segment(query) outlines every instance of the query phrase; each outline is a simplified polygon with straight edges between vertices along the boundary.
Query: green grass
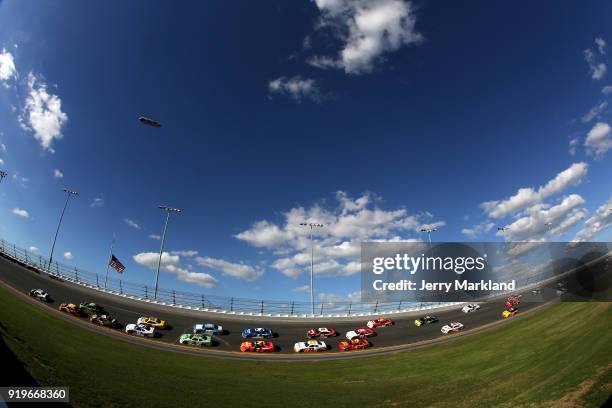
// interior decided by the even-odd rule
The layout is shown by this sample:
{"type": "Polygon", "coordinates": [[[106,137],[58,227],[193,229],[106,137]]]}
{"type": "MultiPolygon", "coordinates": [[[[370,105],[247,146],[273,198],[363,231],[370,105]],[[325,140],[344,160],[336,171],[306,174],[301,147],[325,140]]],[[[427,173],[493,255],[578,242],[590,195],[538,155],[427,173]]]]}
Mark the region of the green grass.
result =
{"type": "Polygon", "coordinates": [[[70,386],[71,402],[76,406],[121,406],[136,401],[145,406],[235,406],[290,407],[322,405],[337,407],[348,406],[434,406],[438,407],[539,406],[600,406],[612,391],[612,305],[605,303],[566,303],[552,306],[493,330],[430,347],[381,356],[331,361],[277,362],[237,361],[186,355],[134,345],[88,331],[27,303],[0,288],[0,334],[31,375],[45,385],[70,386]]]}

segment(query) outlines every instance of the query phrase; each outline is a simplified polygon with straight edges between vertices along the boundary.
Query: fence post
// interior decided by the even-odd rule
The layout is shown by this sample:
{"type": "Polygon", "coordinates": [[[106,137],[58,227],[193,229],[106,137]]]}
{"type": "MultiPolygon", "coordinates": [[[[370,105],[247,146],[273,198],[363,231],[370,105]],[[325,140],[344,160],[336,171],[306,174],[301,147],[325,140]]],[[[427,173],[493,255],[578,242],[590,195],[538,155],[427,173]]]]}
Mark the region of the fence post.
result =
{"type": "Polygon", "coordinates": [[[98,273],[96,273],[96,286],[99,287],[99,280],[98,273]]]}
{"type": "Polygon", "coordinates": [[[14,258],[17,259],[17,255],[16,246],[14,243],[13,247],[14,251],[14,258]]]}
{"type": "Polygon", "coordinates": [[[264,302],[262,299],[261,304],[261,314],[265,313],[264,312],[264,302]]]}
{"type": "Polygon", "coordinates": [[[78,270],[75,266],[74,271],[75,269],[75,279],[78,284],[79,279],[78,276],[78,270]]]}
{"type": "Polygon", "coordinates": [[[59,270],[59,265],[57,260],[56,263],[56,274],[61,277],[62,276],[59,270]]]}
{"type": "Polygon", "coordinates": [[[175,290],[173,290],[172,299],[173,297],[173,305],[174,305],[176,304],[175,299],[175,290]]]}
{"type": "Polygon", "coordinates": [[[148,299],[148,290],[147,285],[144,286],[145,292],[145,299],[148,299]]]}
{"type": "Polygon", "coordinates": [[[352,300],[349,304],[348,315],[352,314],[351,313],[352,305],[352,300]]]}
{"type": "Polygon", "coordinates": [[[401,309],[402,301],[400,301],[398,307],[398,311],[402,310],[401,309]]]}
{"type": "Polygon", "coordinates": [[[234,299],[232,296],[230,303],[230,311],[233,312],[233,307],[234,299]]]}
{"type": "Polygon", "coordinates": [[[120,294],[123,294],[122,284],[122,280],[120,278],[119,282],[120,290],[120,294]]]}
{"type": "Polygon", "coordinates": [[[25,257],[26,264],[29,264],[29,259],[27,249],[24,249],[25,257]]]}
{"type": "Polygon", "coordinates": [[[292,301],[291,308],[291,317],[294,313],[294,309],[295,301],[292,301]]]}
{"type": "Polygon", "coordinates": [[[378,313],[377,312],[378,306],[378,301],[377,299],[374,310],[374,314],[378,313]]]}
{"type": "Polygon", "coordinates": [[[201,303],[203,309],[205,307],[204,296],[202,293],[201,298],[201,303]]]}

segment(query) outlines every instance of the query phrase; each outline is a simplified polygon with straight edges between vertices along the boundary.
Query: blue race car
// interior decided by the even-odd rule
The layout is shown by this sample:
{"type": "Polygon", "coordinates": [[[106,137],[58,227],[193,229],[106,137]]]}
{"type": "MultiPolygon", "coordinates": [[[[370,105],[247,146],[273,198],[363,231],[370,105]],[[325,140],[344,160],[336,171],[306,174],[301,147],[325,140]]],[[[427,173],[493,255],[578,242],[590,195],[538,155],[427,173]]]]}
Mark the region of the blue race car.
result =
{"type": "Polygon", "coordinates": [[[248,328],[243,330],[242,335],[243,338],[269,338],[273,337],[273,333],[271,329],[265,328],[248,328]]]}
{"type": "Polygon", "coordinates": [[[210,323],[204,323],[202,324],[197,324],[193,325],[192,329],[192,333],[195,334],[223,334],[224,332],[223,327],[219,325],[210,323]]]}

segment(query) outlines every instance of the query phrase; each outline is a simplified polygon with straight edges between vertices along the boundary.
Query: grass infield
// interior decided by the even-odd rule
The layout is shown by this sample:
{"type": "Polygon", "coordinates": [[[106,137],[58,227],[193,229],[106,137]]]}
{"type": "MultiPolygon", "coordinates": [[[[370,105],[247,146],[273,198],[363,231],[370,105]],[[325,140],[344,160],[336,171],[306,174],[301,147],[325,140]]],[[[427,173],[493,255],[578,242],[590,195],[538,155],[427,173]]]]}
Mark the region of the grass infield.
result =
{"type": "Polygon", "coordinates": [[[130,404],[154,407],[203,406],[211,405],[228,407],[241,406],[290,407],[311,406],[430,406],[441,407],[536,406],[553,407],[600,406],[612,392],[612,303],[566,303],[550,306],[501,327],[444,344],[368,358],[326,361],[284,362],[239,361],[186,355],[139,346],[94,333],[65,321],[16,297],[0,286],[0,332],[3,342],[22,364],[27,373],[41,384],[51,386],[70,386],[71,405],[110,407],[130,404]]]}

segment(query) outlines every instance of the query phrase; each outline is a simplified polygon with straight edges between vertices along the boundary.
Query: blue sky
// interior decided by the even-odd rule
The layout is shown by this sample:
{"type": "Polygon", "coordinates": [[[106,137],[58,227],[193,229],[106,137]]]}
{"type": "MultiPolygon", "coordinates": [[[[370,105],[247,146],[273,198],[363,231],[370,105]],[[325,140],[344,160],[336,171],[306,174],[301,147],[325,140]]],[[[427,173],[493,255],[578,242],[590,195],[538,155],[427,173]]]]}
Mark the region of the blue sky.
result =
{"type": "Polygon", "coordinates": [[[0,237],[48,255],[67,186],[80,193],[69,208],[54,256],[91,271],[103,271],[113,233],[117,235],[116,255],[127,265],[125,279],[152,284],[155,259],[165,215],[156,206],[164,203],[184,210],[170,221],[161,286],[235,296],[307,299],[308,233],[298,222],[315,221],[327,224],[316,235],[317,296],[325,300],[353,296],[360,286],[356,265],[362,239],[425,239],[418,231],[424,226],[437,226],[435,241],[548,240],[611,240],[612,172],[610,47],[610,2],[594,1],[577,8],[570,2],[520,2],[494,8],[489,2],[410,2],[398,0],[357,0],[198,2],[106,2],[92,5],[77,1],[37,2],[4,1],[0,5],[0,168],[10,173],[0,186],[0,237]],[[143,114],[161,121],[161,129],[144,126],[136,119],[143,114]],[[498,233],[497,226],[511,226],[498,233]]]}

